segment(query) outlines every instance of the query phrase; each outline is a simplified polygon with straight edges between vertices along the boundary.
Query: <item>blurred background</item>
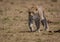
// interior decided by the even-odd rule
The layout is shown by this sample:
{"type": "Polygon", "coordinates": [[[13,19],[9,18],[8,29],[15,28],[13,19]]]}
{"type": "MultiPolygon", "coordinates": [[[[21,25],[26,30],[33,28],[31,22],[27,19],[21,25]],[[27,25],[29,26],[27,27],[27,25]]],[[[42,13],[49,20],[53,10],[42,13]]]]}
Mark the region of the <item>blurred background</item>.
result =
{"type": "MultiPolygon", "coordinates": [[[[60,40],[60,0],[0,0],[0,42],[59,42],[60,40]],[[45,10],[44,9],[46,17],[48,21],[51,21],[51,23],[49,23],[49,28],[50,26],[49,30],[54,31],[54,33],[51,33],[54,35],[50,35],[43,33],[42,34],[37,32],[31,33],[27,31],[29,31],[28,24],[28,11],[27,13],[28,8],[33,4],[42,5],[45,10]]],[[[41,28],[43,28],[42,25],[41,28]]]]}

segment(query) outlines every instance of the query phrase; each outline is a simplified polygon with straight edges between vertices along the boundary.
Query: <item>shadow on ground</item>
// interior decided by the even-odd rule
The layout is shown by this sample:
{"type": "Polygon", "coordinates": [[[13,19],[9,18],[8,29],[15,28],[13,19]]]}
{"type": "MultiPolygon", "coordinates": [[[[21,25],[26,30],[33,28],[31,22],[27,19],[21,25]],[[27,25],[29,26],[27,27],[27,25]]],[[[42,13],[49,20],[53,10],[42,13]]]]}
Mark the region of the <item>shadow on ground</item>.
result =
{"type": "Polygon", "coordinates": [[[31,31],[21,31],[18,33],[31,33],[31,31]]]}
{"type": "MultiPolygon", "coordinates": [[[[31,31],[21,31],[18,33],[31,33],[31,31]]],[[[60,33],[60,30],[56,30],[56,31],[53,32],[55,33],[60,33]]],[[[48,31],[51,33],[53,31],[48,31]]]]}
{"type": "Polygon", "coordinates": [[[55,30],[57,31],[53,31],[56,33],[60,33],[60,30],[55,30]]]}

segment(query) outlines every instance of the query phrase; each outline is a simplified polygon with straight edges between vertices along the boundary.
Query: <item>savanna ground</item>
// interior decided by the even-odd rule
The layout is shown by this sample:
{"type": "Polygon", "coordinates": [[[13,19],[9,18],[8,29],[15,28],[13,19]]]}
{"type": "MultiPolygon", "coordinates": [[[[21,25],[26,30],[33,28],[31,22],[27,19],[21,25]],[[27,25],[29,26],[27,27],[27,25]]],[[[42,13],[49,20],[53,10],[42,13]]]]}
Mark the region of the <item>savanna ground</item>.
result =
{"type": "MultiPolygon", "coordinates": [[[[0,0],[0,42],[60,42],[60,0],[0,0]],[[28,23],[28,17],[27,8],[31,6],[30,5],[33,3],[38,4],[42,4],[42,5],[45,9],[45,13],[47,20],[52,21],[52,23],[49,23],[50,31],[53,31],[53,34],[52,32],[48,33],[44,31],[42,32],[29,32],[28,23]]],[[[43,28],[42,25],[41,28],[43,28]]]]}

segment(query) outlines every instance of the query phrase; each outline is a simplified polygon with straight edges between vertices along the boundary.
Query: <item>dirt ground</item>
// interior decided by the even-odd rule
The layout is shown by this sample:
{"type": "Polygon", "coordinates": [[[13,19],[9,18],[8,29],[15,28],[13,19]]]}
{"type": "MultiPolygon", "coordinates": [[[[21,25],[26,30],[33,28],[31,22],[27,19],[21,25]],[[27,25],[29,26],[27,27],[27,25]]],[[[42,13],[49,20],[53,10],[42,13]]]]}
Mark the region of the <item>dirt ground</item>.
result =
{"type": "MultiPolygon", "coordinates": [[[[60,42],[60,0],[0,0],[0,42],[60,42]],[[47,20],[52,21],[52,23],[49,23],[49,30],[53,32],[48,32],[44,31],[38,32],[39,31],[35,32],[29,32],[28,21],[28,15],[27,11],[28,9],[32,4],[33,3],[34,3],[38,5],[40,5],[41,4],[45,10],[45,13],[47,20]]],[[[44,29],[42,25],[41,26],[41,30],[43,28],[44,29]]]]}

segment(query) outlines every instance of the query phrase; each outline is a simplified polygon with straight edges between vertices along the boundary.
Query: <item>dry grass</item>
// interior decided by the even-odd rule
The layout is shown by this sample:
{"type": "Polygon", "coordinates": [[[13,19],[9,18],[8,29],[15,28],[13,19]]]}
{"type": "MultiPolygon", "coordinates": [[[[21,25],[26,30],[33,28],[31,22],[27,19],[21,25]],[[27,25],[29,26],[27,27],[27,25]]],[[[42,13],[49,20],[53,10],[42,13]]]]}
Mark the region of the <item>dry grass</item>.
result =
{"type": "MultiPolygon", "coordinates": [[[[60,5],[59,7],[60,3],[56,3],[59,1],[55,2],[54,2],[47,0],[48,1],[40,0],[36,1],[38,0],[0,0],[0,7],[1,5],[0,10],[0,42],[60,42],[60,8],[59,10],[60,5]],[[54,23],[49,23],[50,30],[55,32],[52,33],[51,31],[50,33],[45,31],[41,31],[40,34],[37,30],[37,32],[29,32],[28,23],[28,18],[27,7],[30,7],[32,3],[40,4],[41,3],[43,7],[44,5],[45,11],[45,15],[47,16],[47,20],[50,20],[54,23]]],[[[42,29],[42,26],[41,27],[42,29]]],[[[43,29],[44,29],[44,28],[43,27],[43,29]]]]}

